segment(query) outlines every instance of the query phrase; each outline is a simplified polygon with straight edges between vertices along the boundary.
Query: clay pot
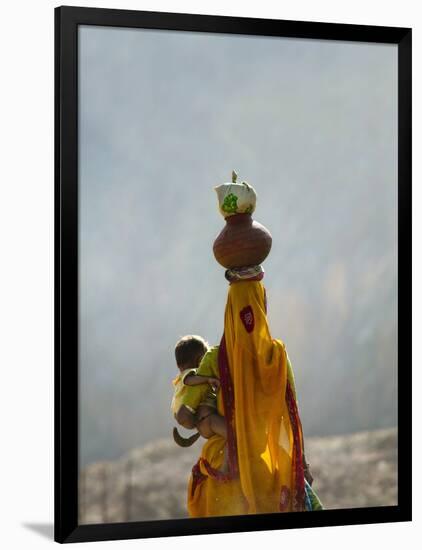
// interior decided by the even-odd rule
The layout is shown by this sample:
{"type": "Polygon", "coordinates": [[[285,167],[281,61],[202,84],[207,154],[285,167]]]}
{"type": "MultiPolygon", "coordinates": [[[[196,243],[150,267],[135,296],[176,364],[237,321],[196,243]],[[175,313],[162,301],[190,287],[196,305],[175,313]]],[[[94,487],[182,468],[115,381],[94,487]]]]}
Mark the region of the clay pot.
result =
{"type": "Polygon", "coordinates": [[[252,219],[251,214],[236,214],[226,218],[226,225],[214,241],[213,250],[217,262],[227,269],[231,268],[252,266],[261,264],[269,254],[272,243],[272,238],[270,233],[264,226],[252,219]]]}

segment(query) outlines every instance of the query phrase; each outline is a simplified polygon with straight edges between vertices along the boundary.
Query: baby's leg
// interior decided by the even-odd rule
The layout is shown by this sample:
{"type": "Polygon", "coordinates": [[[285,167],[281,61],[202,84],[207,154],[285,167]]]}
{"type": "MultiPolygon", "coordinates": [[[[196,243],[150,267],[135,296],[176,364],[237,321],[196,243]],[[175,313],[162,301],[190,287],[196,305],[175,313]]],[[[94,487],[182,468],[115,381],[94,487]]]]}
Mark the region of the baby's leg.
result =
{"type": "Polygon", "coordinates": [[[197,413],[197,422],[196,426],[201,436],[207,439],[215,435],[211,427],[211,423],[210,418],[215,412],[215,408],[204,405],[199,405],[197,413]]]}
{"type": "Polygon", "coordinates": [[[227,432],[225,418],[216,413],[216,409],[205,405],[198,407],[198,419],[197,428],[200,433],[203,437],[208,439],[214,435],[219,435],[226,439],[227,437],[227,432]]]}
{"type": "Polygon", "coordinates": [[[206,417],[199,421],[198,420],[197,427],[198,431],[202,437],[208,439],[214,435],[215,435],[211,428],[210,423],[209,417],[206,417]]]}
{"type": "MultiPolygon", "coordinates": [[[[198,418],[197,427],[198,431],[206,440],[214,435],[219,435],[227,440],[227,427],[225,418],[217,413],[216,409],[202,404],[198,409],[198,418]]],[[[228,473],[228,467],[227,442],[226,442],[222,451],[224,453],[223,458],[223,462],[221,468],[221,472],[228,473]]]]}
{"type": "Polygon", "coordinates": [[[224,417],[219,415],[220,414],[214,413],[216,414],[212,414],[207,418],[209,418],[211,430],[216,434],[219,435],[225,439],[227,439],[227,430],[226,421],[224,417]]]}

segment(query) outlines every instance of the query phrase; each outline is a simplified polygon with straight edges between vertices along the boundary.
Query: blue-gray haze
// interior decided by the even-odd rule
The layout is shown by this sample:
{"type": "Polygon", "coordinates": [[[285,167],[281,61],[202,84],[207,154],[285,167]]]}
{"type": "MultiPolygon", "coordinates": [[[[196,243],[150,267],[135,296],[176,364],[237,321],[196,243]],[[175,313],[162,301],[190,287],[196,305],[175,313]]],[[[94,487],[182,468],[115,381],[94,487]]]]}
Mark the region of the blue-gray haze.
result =
{"type": "Polygon", "coordinates": [[[216,263],[212,251],[212,242],[223,226],[213,186],[229,180],[232,168],[257,189],[258,201],[254,218],[268,227],[273,236],[273,249],[265,263],[270,325],[273,336],[284,340],[294,367],[305,434],[332,434],[396,425],[397,346],[397,48],[391,45],[92,27],[80,27],[79,80],[80,335],[80,464],[116,457],[134,447],[170,434],[174,422],[169,409],[176,369],[173,352],[176,339],[187,333],[201,334],[212,343],[220,342],[227,289],[223,268],[216,263]]]}

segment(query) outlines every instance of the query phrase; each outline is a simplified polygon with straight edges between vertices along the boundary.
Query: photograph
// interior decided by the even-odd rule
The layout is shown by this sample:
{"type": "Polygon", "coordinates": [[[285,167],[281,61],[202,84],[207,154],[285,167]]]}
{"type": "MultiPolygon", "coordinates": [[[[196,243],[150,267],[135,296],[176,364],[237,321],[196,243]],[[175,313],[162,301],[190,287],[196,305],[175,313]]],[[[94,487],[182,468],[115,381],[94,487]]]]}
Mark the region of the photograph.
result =
{"type": "Polygon", "coordinates": [[[82,24],[77,27],[77,197],[78,525],[309,512],[398,506],[398,236],[399,60],[397,43],[147,28],[82,24]]]}
{"type": "Polygon", "coordinates": [[[135,542],[146,549],[215,550],[215,546],[339,550],[398,550],[404,542],[421,539],[418,465],[418,390],[422,385],[417,332],[418,261],[417,202],[418,160],[412,96],[419,97],[419,12],[410,0],[396,4],[355,1],[244,2],[173,0],[75,0],[64,6],[49,0],[5,3],[1,40],[5,54],[2,66],[3,193],[0,200],[4,258],[1,308],[4,313],[1,364],[6,377],[1,402],[4,420],[3,548],[41,550],[54,543],[123,550],[135,542]]]}

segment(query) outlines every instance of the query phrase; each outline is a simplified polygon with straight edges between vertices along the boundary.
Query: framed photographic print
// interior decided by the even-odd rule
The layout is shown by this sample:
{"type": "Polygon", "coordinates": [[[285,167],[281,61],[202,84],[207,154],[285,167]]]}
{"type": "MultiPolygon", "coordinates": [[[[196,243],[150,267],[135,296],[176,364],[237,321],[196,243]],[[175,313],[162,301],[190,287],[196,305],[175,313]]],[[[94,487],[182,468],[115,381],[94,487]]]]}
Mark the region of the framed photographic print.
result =
{"type": "Polygon", "coordinates": [[[67,7],[55,12],[55,540],[69,542],[403,521],[411,520],[411,29],[401,28],[67,7]]]}

